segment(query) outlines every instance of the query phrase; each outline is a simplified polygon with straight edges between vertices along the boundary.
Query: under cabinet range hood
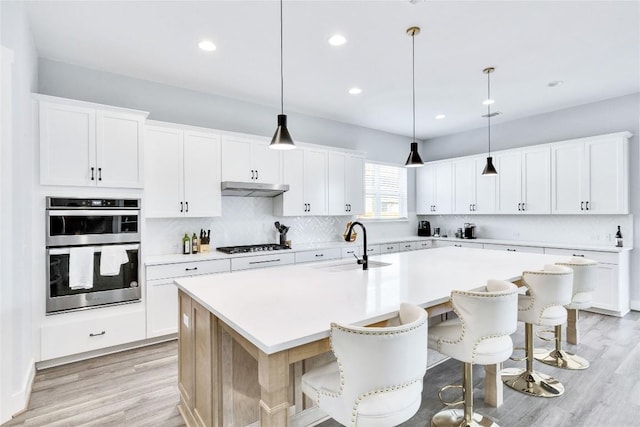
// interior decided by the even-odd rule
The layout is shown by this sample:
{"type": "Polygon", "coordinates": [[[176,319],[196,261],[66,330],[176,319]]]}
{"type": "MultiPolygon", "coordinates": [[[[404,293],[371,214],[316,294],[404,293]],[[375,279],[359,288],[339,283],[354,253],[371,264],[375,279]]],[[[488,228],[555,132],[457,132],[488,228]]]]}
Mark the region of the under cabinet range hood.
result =
{"type": "Polygon", "coordinates": [[[222,196],[254,197],[274,197],[283,193],[289,190],[289,185],[285,184],[273,184],[248,182],[222,181],[221,184],[221,192],[222,196]]]}

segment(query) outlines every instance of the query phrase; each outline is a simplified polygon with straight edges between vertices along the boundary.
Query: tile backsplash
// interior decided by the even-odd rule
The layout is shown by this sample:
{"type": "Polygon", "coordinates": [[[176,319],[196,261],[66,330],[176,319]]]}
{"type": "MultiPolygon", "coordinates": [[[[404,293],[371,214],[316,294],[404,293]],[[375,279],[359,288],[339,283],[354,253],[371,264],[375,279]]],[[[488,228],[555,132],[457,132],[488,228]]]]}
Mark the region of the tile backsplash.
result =
{"type": "Polygon", "coordinates": [[[615,234],[620,224],[625,246],[631,246],[633,242],[633,215],[446,215],[448,216],[420,216],[419,219],[430,221],[432,232],[434,227],[441,227],[441,233],[454,237],[457,228],[462,228],[464,223],[472,223],[476,225],[476,238],[482,238],[523,241],[558,243],[572,243],[597,246],[615,246],[615,234]]]}

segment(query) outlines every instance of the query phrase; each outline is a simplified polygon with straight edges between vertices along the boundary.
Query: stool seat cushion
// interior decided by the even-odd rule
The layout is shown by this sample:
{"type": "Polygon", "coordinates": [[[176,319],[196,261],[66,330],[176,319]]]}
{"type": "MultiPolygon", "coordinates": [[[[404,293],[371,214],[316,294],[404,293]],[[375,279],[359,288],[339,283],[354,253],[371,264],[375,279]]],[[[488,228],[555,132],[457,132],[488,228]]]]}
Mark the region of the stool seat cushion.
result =
{"type": "Polygon", "coordinates": [[[513,345],[511,337],[507,335],[482,337],[472,342],[463,342],[463,340],[458,340],[462,335],[462,325],[460,319],[453,319],[441,323],[430,328],[429,333],[429,347],[447,356],[463,362],[485,365],[499,363],[509,358],[512,355],[513,345]]]}
{"type": "Polygon", "coordinates": [[[522,322],[534,324],[542,326],[554,326],[562,324],[566,322],[567,314],[566,310],[563,306],[555,305],[549,307],[541,310],[527,310],[531,305],[531,297],[527,296],[519,295],[518,302],[518,320],[522,322]]]}
{"type": "Polygon", "coordinates": [[[571,303],[565,306],[565,308],[570,309],[584,309],[592,307],[593,297],[593,292],[580,292],[573,295],[571,303]]]}

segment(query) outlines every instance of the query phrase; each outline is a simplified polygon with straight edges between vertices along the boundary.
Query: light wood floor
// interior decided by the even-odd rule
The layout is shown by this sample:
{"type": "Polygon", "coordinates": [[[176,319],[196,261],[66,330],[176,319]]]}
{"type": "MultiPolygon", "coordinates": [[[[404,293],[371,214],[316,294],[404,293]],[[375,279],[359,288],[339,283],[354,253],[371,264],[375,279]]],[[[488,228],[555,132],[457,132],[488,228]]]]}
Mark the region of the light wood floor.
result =
{"type": "MultiPolygon", "coordinates": [[[[176,406],[178,402],[177,375],[177,343],[174,341],[39,371],[36,376],[28,410],[3,426],[155,426],[159,427],[184,426],[176,406]]],[[[578,353],[592,362],[587,371],[567,371],[540,364],[535,365],[537,369],[561,379],[567,390],[563,396],[551,399],[535,398],[505,388],[504,405],[497,409],[484,406],[481,386],[484,374],[482,367],[476,367],[474,373],[476,410],[492,417],[502,426],[525,427],[583,426],[628,427],[640,425],[640,313],[633,312],[623,318],[618,318],[582,312],[581,327],[583,334],[578,353]]],[[[461,364],[454,360],[450,360],[426,372],[422,405],[418,413],[403,426],[428,426],[432,415],[441,409],[436,393],[445,384],[459,382],[461,375],[461,364]]],[[[514,337],[515,346],[523,345],[522,326],[514,337]]],[[[339,426],[332,419],[321,424],[322,427],[339,426]]],[[[504,366],[516,366],[522,363],[508,361],[504,366]]],[[[574,350],[573,346],[565,345],[567,350],[574,350]]],[[[542,344],[536,339],[536,347],[542,344]]]]}

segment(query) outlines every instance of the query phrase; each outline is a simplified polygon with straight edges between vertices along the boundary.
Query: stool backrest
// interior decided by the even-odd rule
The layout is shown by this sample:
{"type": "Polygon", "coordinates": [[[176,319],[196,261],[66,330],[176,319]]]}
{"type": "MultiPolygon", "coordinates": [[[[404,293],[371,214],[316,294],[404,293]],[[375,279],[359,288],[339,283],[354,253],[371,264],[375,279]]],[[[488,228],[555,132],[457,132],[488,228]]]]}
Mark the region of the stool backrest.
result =
{"type": "Polygon", "coordinates": [[[489,280],[486,287],[486,291],[452,291],[451,296],[452,307],[462,324],[461,343],[474,360],[473,350],[480,343],[487,340],[493,340],[503,337],[508,337],[517,330],[517,318],[518,288],[513,283],[497,280],[489,280]]]}
{"type": "MultiPolygon", "coordinates": [[[[393,395],[394,391],[412,385],[420,384],[416,389],[419,395],[427,365],[428,331],[427,312],[419,307],[402,303],[400,309],[399,316],[401,325],[390,327],[358,327],[331,323],[331,345],[339,366],[341,379],[341,396],[344,400],[344,407],[349,419],[362,396],[375,393],[393,395]]],[[[394,405],[393,397],[389,404],[394,405]]]]}
{"type": "Polygon", "coordinates": [[[545,265],[543,271],[523,271],[522,280],[523,285],[527,287],[527,294],[528,298],[521,298],[521,301],[527,299],[526,307],[520,306],[519,311],[530,311],[535,314],[535,317],[541,318],[546,310],[557,308],[563,308],[571,302],[573,282],[573,270],[567,267],[556,265],[545,265]]]}
{"type": "Polygon", "coordinates": [[[555,263],[558,265],[571,268],[573,271],[573,280],[572,301],[577,299],[583,302],[592,300],[592,295],[596,288],[597,280],[597,269],[598,263],[593,260],[582,258],[572,258],[565,262],[555,263]]]}

